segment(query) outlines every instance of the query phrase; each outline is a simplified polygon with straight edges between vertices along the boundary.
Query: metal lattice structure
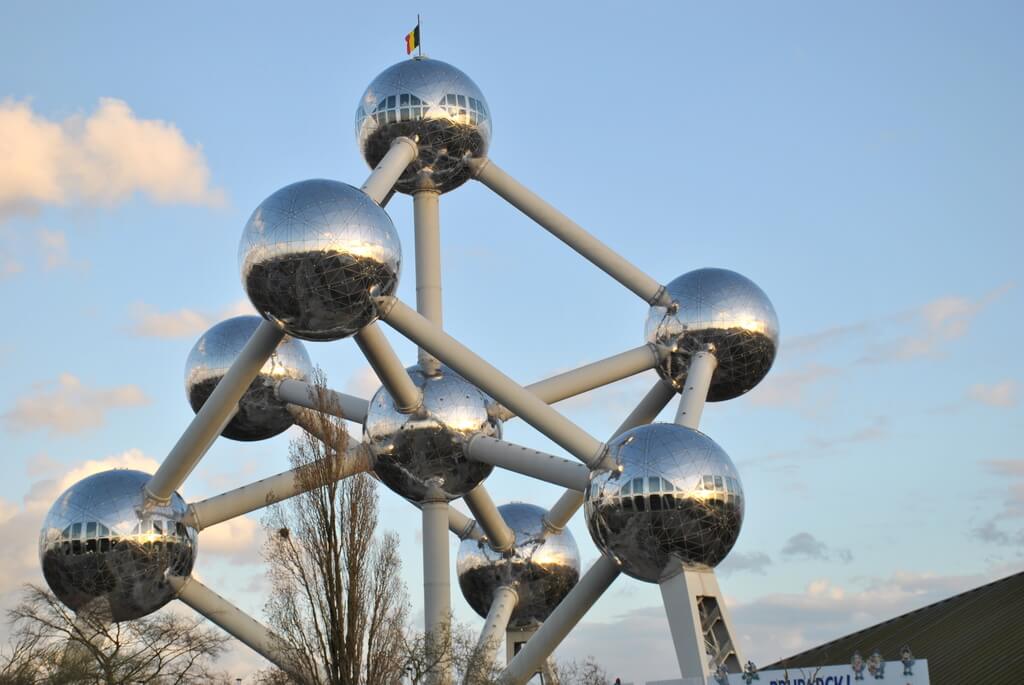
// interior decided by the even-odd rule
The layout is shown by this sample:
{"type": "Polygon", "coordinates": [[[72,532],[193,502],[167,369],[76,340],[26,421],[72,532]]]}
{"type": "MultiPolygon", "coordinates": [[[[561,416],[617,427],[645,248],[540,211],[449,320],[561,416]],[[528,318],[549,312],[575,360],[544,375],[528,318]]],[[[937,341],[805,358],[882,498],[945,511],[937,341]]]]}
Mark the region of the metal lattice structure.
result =
{"type": "MultiPolygon", "coordinates": [[[[552,652],[620,573],[660,585],[684,682],[705,683],[739,671],[741,662],[713,568],[729,554],[743,524],[744,500],[740,476],[726,453],[697,427],[706,401],[732,400],[761,382],[775,359],[779,333],[775,313],[766,295],[748,279],[724,269],[697,269],[663,286],[508,175],[487,157],[492,116],[480,89],[463,72],[443,62],[419,57],[394,65],[375,78],[356,107],[356,132],[362,153],[374,170],[360,188],[329,180],[301,181],[273,193],[251,214],[239,246],[242,284],[259,315],[223,321],[199,338],[186,366],[186,394],[197,414],[153,476],[130,471],[95,475],[71,487],[54,505],[41,532],[40,551],[44,574],[53,591],[74,610],[102,610],[113,620],[139,618],[177,597],[286,671],[291,668],[279,638],[190,576],[200,530],[300,493],[301,484],[292,470],[187,506],[176,492],[217,437],[258,441],[282,433],[303,410],[319,410],[310,361],[300,340],[354,340],[383,383],[369,399],[331,391],[333,412],[363,426],[363,442],[351,441],[342,477],[367,471],[422,510],[425,630],[439,630],[451,612],[448,531],[461,538],[457,573],[465,599],[486,620],[479,644],[493,646],[504,632],[525,644],[506,665],[503,681],[520,685],[545,668],[552,652]],[[475,178],[649,304],[644,345],[524,387],[448,335],[442,328],[439,197],[475,178]],[[552,404],[654,368],[661,378],[606,440],[591,436],[553,408],[552,404]],[[567,488],[550,509],[520,503],[495,506],[484,483],[496,466],[567,488]],[[400,240],[384,207],[396,191],[413,196],[417,307],[407,305],[394,296],[403,261],[400,240]],[[502,423],[518,416],[572,456],[568,459],[502,441],[502,423]],[[584,504],[587,527],[603,556],[581,576],[577,546],[565,525],[584,504]],[[418,363],[406,368],[379,327],[381,321],[419,346],[418,363]],[[651,423],[677,394],[679,401],[674,423],[651,423]],[[456,498],[463,498],[474,520],[449,507],[456,498]]],[[[434,682],[449,682],[450,674],[438,671],[434,682]]]]}

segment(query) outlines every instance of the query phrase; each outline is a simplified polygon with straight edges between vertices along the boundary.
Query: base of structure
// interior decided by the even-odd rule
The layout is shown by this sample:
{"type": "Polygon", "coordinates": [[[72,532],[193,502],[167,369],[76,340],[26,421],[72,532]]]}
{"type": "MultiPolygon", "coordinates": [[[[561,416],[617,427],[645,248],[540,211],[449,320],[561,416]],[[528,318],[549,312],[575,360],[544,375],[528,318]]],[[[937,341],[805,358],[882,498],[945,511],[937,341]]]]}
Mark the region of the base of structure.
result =
{"type": "Polygon", "coordinates": [[[660,587],[680,670],[683,685],[705,685],[716,682],[714,678],[716,671],[722,666],[730,673],[742,673],[742,661],[722,594],[713,570],[692,570],[681,568],[680,572],[661,582],[660,587]]]}

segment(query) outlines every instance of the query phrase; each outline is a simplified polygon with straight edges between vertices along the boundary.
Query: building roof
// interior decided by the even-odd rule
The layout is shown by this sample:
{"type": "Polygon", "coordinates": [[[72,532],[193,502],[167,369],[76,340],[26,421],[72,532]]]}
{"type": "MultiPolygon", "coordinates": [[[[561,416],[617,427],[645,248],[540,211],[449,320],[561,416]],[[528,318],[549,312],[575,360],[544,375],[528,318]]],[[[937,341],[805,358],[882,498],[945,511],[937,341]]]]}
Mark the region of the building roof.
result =
{"type": "Polygon", "coordinates": [[[961,685],[965,683],[1007,683],[1024,682],[1024,571],[894,618],[787,658],[764,669],[802,668],[848,663],[856,650],[866,657],[877,648],[887,660],[898,660],[901,647],[908,645],[916,658],[928,660],[929,679],[932,685],[961,685]]]}

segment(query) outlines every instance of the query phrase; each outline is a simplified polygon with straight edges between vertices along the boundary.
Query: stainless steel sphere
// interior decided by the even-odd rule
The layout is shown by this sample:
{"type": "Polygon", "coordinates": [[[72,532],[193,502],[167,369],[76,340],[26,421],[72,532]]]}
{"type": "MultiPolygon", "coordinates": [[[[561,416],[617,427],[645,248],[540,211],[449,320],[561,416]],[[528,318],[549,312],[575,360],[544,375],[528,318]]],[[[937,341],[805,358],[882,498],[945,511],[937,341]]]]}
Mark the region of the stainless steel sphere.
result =
{"type": "Polygon", "coordinates": [[[627,431],[609,442],[610,456],[622,467],[621,471],[594,471],[585,499],[585,514],[588,528],[596,545],[606,554],[618,560],[627,574],[641,580],[655,583],[679,570],[668,563],[674,558],[691,568],[712,568],[724,559],[735,543],[741,528],[744,512],[744,499],[738,474],[727,454],[711,439],[699,431],[673,424],[650,424],[627,431]]]}
{"type": "Polygon", "coordinates": [[[519,596],[509,623],[509,630],[524,630],[535,628],[542,623],[577,582],[580,574],[580,559],[578,549],[572,534],[566,529],[559,533],[544,531],[543,520],[546,510],[526,503],[510,503],[497,508],[516,535],[514,551],[504,554],[496,552],[486,545],[467,538],[460,546],[457,559],[457,573],[461,590],[468,603],[482,618],[487,616],[496,589],[503,585],[511,586],[519,596]]]}
{"type": "Polygon", "coordinates": [[[426,494],[429,480],[440,477],[443,493],[450,500],[464,495],[485,479],[493,470],[493,466],[469,460],[464,453],[466,442],[476,434],[501,438],[501,422],[487,413],[490,397],[447,367],[442,367],[437,375],[426,375],[415,365],[408,370],[412,379],[423,392],[422,407],[409,414],[399,412],[391,395],[384,387],[380,388],[371,399],[364,429],[364,437],[374,456],[374,470],[382,482],[397,493],[416,502],[422,501],[426,494]]]}
{"type": "Polygon", "coordinates": [[[307,180],[290,185],[272,194],[257,207],[247,223],[240,242],[238,256],[243,286],[257,312],[295,337],[320,341],[340,339],[351,335],[378,317],[372,297],[392,295],[397,287],[401,257],[399,238],[390,218],[382,208],[360,190],[343,183],[327,180],[307,180]]]}
{"type": "Polygon", "coordinates": [[[76,612],[89,611],[114,622],[139,618],[155,611],[174,598],[175,592],[165,580],[165,573],[187,577],[191,572],[197,551],[196,530],[180,523],[186,511],[186,503],[175,493],[167,506],[157,506],[145,501],[143,487],[150,477],[147,473],[131,470],[112,470],[87,477],[67,489],[53,504],[42,526],[39,549],[43,574],[50,588],[63,603],[76,612]]]}
{"type": "Polygon", "coordinates": [[[399,192],[410,193],[417,189],[429,189],[446,192],[463,184],[470,176],[463,157],[485,157],[490,142],[492,126],[489,108],[479,88],[465,73],[442,61],[418,57],[391,66],[375,78],[364,93],[356,110],[356,134],[361,153],[371,167],[375,167],[387,152],[394,138],[405,136],[418,141],[420,155],[405,171],[395,186],[399,192]]]}
{"type": "Polygon", "coordinates": [[[648,341],[671,347],[672,351],[658,367],[660,376],[680,390],[686,378],[692,355],[709,344],[714,345],[718,365],[714,373],[707,400],[715,401],[732,399],[750,390],[765,377],[773,363],[779,343],[779,326],[776,314],[770,300],[758,286],[740,274],[725,269],[705,268],[686,273],[671,282],[665,287],[675,303],[671,307],[651,306],[646,323],[646,337],[648,341]]]}
{"type": "MultiPolygon", "coordinates": [[[[294,338],[285,337],[264,365],[239,402],[238,411],[222,432],[222,436],[241,441],[263,440],[278,435],[294,423],[285,403],[276,398],[275,385],[283,379],[307,380],[312,375],[312,364],[303,344],[294,338]]],[[[263,320],[257,316],[239,316],[218,323],[202,335],[191,350],[185,366],[185,382],[186,394],[193,410],[198,412],[230,367],[252,334],[263,320]]]]}

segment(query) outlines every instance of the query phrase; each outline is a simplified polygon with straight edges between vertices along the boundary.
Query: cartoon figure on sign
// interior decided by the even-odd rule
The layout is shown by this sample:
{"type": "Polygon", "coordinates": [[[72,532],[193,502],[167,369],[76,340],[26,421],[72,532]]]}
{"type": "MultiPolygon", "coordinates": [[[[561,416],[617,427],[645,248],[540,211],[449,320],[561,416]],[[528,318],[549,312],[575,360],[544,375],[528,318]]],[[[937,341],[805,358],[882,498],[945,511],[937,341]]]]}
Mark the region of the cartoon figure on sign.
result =
{"type": "MultiPolygon", "coordinates": [[[[719,664],[713,671],[715,680],[718,685],[728,685],[729,681],[729,675],[727,670],[723,664],[719,664]]],[[[714,665],[713,661],[710,665],[714,665]]]]}
{"type": "Polygon", "coordinates": [[[854,652],[851,663],[851,668],[854,674],[854,680],[862,680],[864,679],[863,675],[866,665],[858,650],[858,652],[854,652]]]}
{"type": "Polygon", "coordinates": [[[746,685],[750,685],[751,682],[755,680],[760,680],[756,666],[752,661],[748,660],[743,668],[742,679],[746,685]]]}
{"type": "Polygon", "coordinates": [[[877,648],[869,658],[867,662],[869,673],[877,680],[884,679],[885,661],[877,648]]]}
{"type": "Polygon", "coordinates": [[[914,675],[912,670],[915,660],[909,646],[905,646],[901,649],[900,656],[903,667],[903,675],[914,675]]]}

